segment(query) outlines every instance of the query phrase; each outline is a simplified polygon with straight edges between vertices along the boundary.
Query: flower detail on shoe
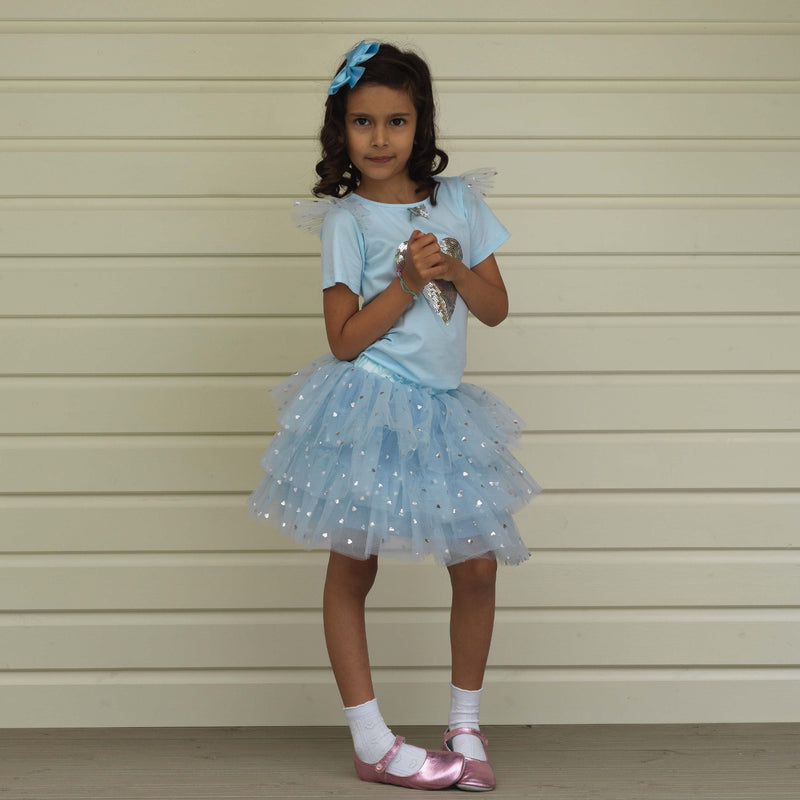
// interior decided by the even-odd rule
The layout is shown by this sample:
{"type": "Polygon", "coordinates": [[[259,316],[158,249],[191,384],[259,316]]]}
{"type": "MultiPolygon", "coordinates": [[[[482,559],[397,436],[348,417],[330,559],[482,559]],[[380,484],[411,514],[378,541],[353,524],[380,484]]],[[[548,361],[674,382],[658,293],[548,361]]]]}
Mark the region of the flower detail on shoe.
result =
{"type": "MultiPolygon", "coordinates": [[[[492,769],[488,761],[473,758],[465,757],[465,768],[462,776],[456,784],[456,788],[471,791],[490,791],[496,787],[496,780],[492,769]]],[[[443,748],[449,751],[453,751],[451,739],[455,736],[462,734],[470,734],[480,737],[484,747],[488,747],[488,740],[480,730],[469,727],[459,727],[452,730],[445,730],[443,737],[443,748]]]]}

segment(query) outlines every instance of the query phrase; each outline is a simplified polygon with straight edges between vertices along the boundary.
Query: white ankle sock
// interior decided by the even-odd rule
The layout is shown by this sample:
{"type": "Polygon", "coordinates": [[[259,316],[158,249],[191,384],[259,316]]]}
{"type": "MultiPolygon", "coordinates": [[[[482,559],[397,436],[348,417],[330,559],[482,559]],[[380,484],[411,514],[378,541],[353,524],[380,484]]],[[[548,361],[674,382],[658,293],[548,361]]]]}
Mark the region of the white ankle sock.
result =
{"type": "MultiPolygon", "coordinates": [[[[479,730],[479,708],[482,690],[464,690],[455,686],[450,682],[451,701],[448,726],[450,730],[464,726],[470,727],[479,730]]],[[[482,741],[476,736],[469,734],[458,734],[451,739],[451,744],[454,750],[468,757],[486,761],[487,757],[482,741]]]]}
{"type": "MultiPolygon", "coordinates": [[[[356,753],[359,759],[372,765],[382,759],[393,745],[396,737],[385,723],[378,707],[377,700],[373,699],[357,706],[343,708],[350,727],[356,753]]],[[[387,766],[386,771],[398,776],[407,776],[416,773],[422,766],[426,757],[426,749],[403,743],[387,766]]]]}

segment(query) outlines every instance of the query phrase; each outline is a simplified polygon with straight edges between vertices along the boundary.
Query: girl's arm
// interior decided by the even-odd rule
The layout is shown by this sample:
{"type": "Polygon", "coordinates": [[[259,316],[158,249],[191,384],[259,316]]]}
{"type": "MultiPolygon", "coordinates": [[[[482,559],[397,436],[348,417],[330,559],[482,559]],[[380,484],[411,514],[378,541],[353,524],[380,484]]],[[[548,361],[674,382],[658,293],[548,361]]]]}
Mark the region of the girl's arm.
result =
{"type": "Polygon", "coordinates": [[[440,251],[436,237],[432,234],[423,234],[415,229],[410,238],[404,273],[407,285],[415,291],[420,291],[427,282],[434,279],[444,279],[452,282],[474,316],[488,326],[496,326],[506,318],[508,313],[508,301],[507,292],[493,253],[470,270],[462,261],[440,251]],[[409,263],[411,253],[421,253],[409,263]]]}
{"type": "MultiPolygon", "coordinates": [[[[394,278],[382,292],[359,311],[358,296],[343,283],[337,283],[323,290],[323,307],[328,341],[332,354],[340,360],[352,360],[389,330],[415,299],[412,295],[402,289],[399,278],[394,278]]],[[[424,236],[416,230],[409,239],[403,276],[407,286],[416,292],[441,270],[441,260],[442,254],[435,236],[431,234],[424,236]]]]}
{"type": "Polygon", "coordinates": [[[508,313],[508,301],[507,292],[493,253],[471,269],[450,255],[442,253],[438,265],[429,274],[429,279],[438,278],[452,281],[470,311],[484,324],[494,327],[504,320],[508,313]]]}
{"type": "Polygon", "coordinates": [[[446,278],[452,281],[471,312],[483,323],[492,327],[498,325],[508,316],[508,299],[507,292],[494,255],[492,254],[471,269],[451,256],[445,254],[445,260],[449,259],[447,272],[453,276],[446,278]]]}
{"type": "MultiPolygon", "coordinates": [[[[405,283],[417,293],[429,280],[440,278],[452,281],[470,310],[480,321],[489,326],[496,326],[505,319],[508,313],[508,299],[506,289],[493,254],[471,269],[451,256],[441,252],[434,234],[424,235],[415,230],[409,241],[404,272],[405,283]]],[[[415,299],[402,289],[399,278],[395,278],[383,292],[359,310],[358,296],[341,282],[323,290],[323,305],[328,342],[333,355],[340,360],[352,360],[389,330],[415,299]]]]}
{"type": "Polygon", "coordinates": [[[332,354],[340,360],[351,360],[357,357],[361,352],[387,332],[413,301],[414,297],[402,290],[399,278],[395,278],[383,292],[359,310],[359,300],[357,295],[342,282],[323,290],[323,307],[328,341],[332,354]]]}

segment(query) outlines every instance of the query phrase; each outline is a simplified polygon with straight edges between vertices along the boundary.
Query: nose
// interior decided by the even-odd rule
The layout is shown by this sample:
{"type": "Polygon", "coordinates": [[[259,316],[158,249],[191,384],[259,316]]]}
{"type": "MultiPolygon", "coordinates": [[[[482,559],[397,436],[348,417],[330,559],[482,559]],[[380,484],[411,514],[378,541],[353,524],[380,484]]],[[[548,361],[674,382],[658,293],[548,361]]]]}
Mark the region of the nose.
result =
{"type": "Polygon", "coordinates": [[[387,134],[385,128],[380,125],[375,125],[373,128],[372,142],[374,146],[379,147],[385,146],[387,142],[387,134]]]}

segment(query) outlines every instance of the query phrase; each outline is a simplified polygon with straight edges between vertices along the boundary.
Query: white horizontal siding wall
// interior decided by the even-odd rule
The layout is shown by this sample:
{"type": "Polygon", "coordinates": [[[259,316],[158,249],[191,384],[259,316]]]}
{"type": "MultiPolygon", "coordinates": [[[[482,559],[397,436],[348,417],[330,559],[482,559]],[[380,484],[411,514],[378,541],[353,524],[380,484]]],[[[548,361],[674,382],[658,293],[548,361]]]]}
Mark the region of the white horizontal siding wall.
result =
{"type": "MultiPolygon", "coordinates": [[[[500,170],[491,204],[514,235],[498,255],[512,298],[512,316],[496,330],[471,321],[468,378],[504,396],[527,421],[521,457],[545,491],[518,517],[533,559],[500,572],[497,620],[481,717],[486,724],[798,721],[800,713],[800,7],[797,3],[702,0],[575,2],[457,0],[286,4],[253,0],[0,2],[0,727],[60,726],[342,724],[341,705],[325,654],[320,609],[326,553],[305,551],[247,514],[245,499],[262,475],[258,459],[277,423],[268,388],[325,349],[316,240],[289,227],[289,198],[310,193],[325,87],[343,51],[362,38],[388,39],[420,48],[438,78],[443,144],[453,159],[449,174],[489,164],[500,170]]],[[[369,602],[370,647],[378,696],[389,724],[441,724],[447,712],[449,582],[441,567],[384,562],[369,602]]]]}

